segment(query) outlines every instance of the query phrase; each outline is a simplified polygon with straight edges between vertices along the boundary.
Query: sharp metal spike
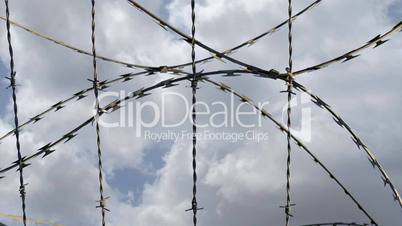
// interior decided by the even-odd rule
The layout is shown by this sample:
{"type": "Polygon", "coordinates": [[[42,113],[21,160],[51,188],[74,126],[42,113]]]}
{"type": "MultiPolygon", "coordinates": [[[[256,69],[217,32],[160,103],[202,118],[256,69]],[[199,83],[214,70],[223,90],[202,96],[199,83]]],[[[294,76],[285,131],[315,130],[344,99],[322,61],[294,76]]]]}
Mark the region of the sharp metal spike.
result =
{"type": "Polygon", "coordinates": [[[325,108],[329,108],[331,107],[319,98],[320,97],[315,96],[312,100],[312,102],[318,106],[318,107],[322,108],[327,107],[325,108]]]}
{"type": "Polygon", "coordinates": [[[368,157],[368,159],[372,165],[374,169],[378,164],[378,163],[376,159],[372,159],[368,157]]]}
{"type": "Polygon", "coordinates": [[[333,117],[333,119],[340,127],[344,127],[345,123],[341,118],[339,118],[333,117]]]}
{"type": "Polygon", "coordinates": [[[82,90],[78,92],[74,94],[72,95],[74,96],[78,96],[82,95],[85,91],[82,90]]]}
{"type": "Polygon", "coordinates": [[[377,40],[381,38],[381,34],[378,35],[374,37],[374,38],[367,42],[368,43],[373,43],[379,41],[377,40]]]}
{"type": "Polygon", "coordinates": [[[77,99],[75,100],[77,101],[82,99],[88,96],[86,95],[79,95],[77,99]]]}
{"type": "Polygon", "coordinates": [[[60,105],[56,107],[55,112],[56,112],[65,107],[65,105],[60,105]]]}
{"type": "Polygon", "coordinates": [[[240,101],[242,102],[251,103],[252,102],[250,98],[244,95],[243,95],[239,98],[241,98],[240,101]]]}
{"type": "Polygon", "coordinates": [[[388,180],[390,179],[383,177],[380,178],[382,179],[384,183],[384,187],[391,182],[388,180]]]}
{"type": "Polygon", "coordinates": [[[346,56],[344,61],[341,62],[343,63],[349,61],[355,58],[360,56],[360,54],[356,55],[348,55],[346,56]]]}
{"type": "Polygon", "coordinates": [[[268,117],[270,115],[265,109],[261,109],[260,111],[263,117],[268,117]]]}
{"type": "Polygon", "coordinates": [[[140,93],[137,97],[136,99],[139,99],[149,95],[151,95],[151,93],[140,93]]]}
{"type": "Polygon", "coordinates": [[[41,120],[42,118],[43,120],[43,117],[39,117],[37,116],[31,119],[32,121],[33,119],[33,123],[35,123],[41,120]]]}
{"type": "Polygon", "coordinates": [[[49,143],[44,146],[38,149],[39,151],[43,151],[49,149],[49,148],[52,144],[53,143],[49,143]]]}
{"type": "Polygon", "coordinates": [[[255,44],[257,41],[256,39],[253,39],[247,42],[248,46],[249,47],[255,44]]]}
{"type": "Polygon", "coordinates": [[[356,144],[359,149],[363,146],[364,146],[364,145],[360,139],[358,138],[351,137],[351,138],[355,144],[356,144]]]}
{"type": "Polygon", "coordinates": [[[376,48],[381,45],[389,41],[389,39],[385,40],[384,41],[382,40],[377,41],[375,46],[372,48],[376,48]]]}
{"type": "Polygon", "coordinates": [[[56,151],[54,150],[46,150],[43,156],[42,155],[42,159],[54,152],[56,151]]]}
{"type": "Polygon", "coordinates": [[[63,139],[65,139],[64,143],[67,143],[68,142],[76,136],[78,134],[68,134],[66,135],[65,136],[64,134],[63,139]]]}

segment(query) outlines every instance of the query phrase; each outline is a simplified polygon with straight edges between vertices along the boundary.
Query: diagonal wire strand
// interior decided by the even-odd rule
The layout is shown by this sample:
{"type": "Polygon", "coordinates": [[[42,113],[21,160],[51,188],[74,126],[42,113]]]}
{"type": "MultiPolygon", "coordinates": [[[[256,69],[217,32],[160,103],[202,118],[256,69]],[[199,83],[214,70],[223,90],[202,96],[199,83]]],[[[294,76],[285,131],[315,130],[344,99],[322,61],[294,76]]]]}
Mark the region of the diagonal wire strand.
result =
{"type": "MultiPolygon", "coordinates": [[[[249,39],[234,47],[220,53],[224,55],[229,55],[242,48],[251,46],[264,37],[268,36],[276,32],[282,27],[287,24],[288,20],[286,20],[272,28],[254,37],[249,39]]],[[[90,52],[83,50],[49,36],[40,33],[32,29],[22,25],[14,21],[10,20],[11,25],[18,27],[36,36],[44,39],[77,52],[78,53],[92,56],[90,52]]],[[[148,66],[134,64],[102,56],[98,55],[96,57],[102,60],[118,64],[131,68],[141,68],[145,69],[152,68],[157,68],[148,66]]],[[[293,20],[297,19],[301,15],[309,11],[323,1],[321,0],[316,0],[293,16],[293,20]]],[[[215,55],[201,59],[196,61],[196,64],[202,63],[206,63],[213,59],[220,59],[218,55],[215,55]]],[[[187,66],[192,66],[192,61],[187,63],[171,66],[166,67],[168,68],[181,68],[187,66]]],[[[5,18],[0,15],[0,19],[5,20],[5,18]]]]}
{"type": "MultiPolygon", "coordinates": [[[[140,98],[149,95],[152,90],[159,88],[168,88],[175,83],[186,80],[191,80],[194,76],[191,74],[184,77],[180,77],[175,79],[168,79],[146,88],[142,88],[132,92],[124,98],[116,100],[101,108],[99,117],[106,113],[111,113],[124,106],[120,104],[134,98],[140,98]]],[[[265,117],[272,121],[277,127],[280,130],[287,133],[287,128],[280,123],[269,113],[266,110],[262,109],[249,98],[239,94],[227,85],[217,83],[205,77],[212,75],[224,74],[223,70],[218,72],[213,72],[197,74],[197,79],[202,79],[214,85],[223,91],[227,91],[242,99],[245,102],[251,105],[265,117]]],[[[378,225],[369,214],[366,210],[331,171],[306,147],[298,138],[291,134],[292,140],[305,152],[328,174],[331,180],[333,180],[356,205],[370,220],[373,225],[378,225]]],[[[67,133],[57,140],[42,147],[35,153],[27,157],[24,157],[24,162],[31,160],[40,156],[45,157],[54,152],[56,150],[52,150],[56,145],[64,142],[65,143],[69,141],[76,136],[78,131],[84,127],[94,122],[94,115],[81,124],[67,133]]],[[[0,170],[0,173],[4,173],[18,166],[15,162],[7,168],[0,170]]]]}
{"type": "MultiPolygon", "coordinates": [[[[368,159],[375,169],[379,171],[385,186],[389,186],[393,194],[394,200],[398,202],[399,205],[402,209],[402,204],[401,197],[396,187],[384,169],[379,162],[374,154],[362,140],[340,116],[336,114],[328,104],[318,96],[312,93],[305,87],[293,80],[293,85],[295,89],[305,93],[310,96],[312,101],[319,107],[322,108],[331,114],[337,124],[338,124],[349,133],[359,149],[362,148],[368,159]]],[[[57,111],[63,108],[66,103],[74,99],[80,100],[79,99],[83,98],[84,94],[94,89],[93,86],[76,93],[69,98],[52,105],[52,107],[41,113],[33,117],[25,123],[23,125],[30,123],[34,123],[43,118],[45,114],[53,110],[57,111]]],[[[265,78],[276,79],[266,74],[256,74],[253,72],[245,70],[221,70],[205,73],[202,75],[217,75],[221,74],[226,77],[242,75],[257,75],[265,78]]],[[[106,88],[111,84],[118,81],[126,82],[131,80],[135,76],[155,73],[153,72],[140,72],[136,73],[131,73],[123,74],[109,81],[105,81],[101,82],[102,86],[102,90],[106,88]]],[[[0,137],[0,141],[5,138],[13,134],[15,130],[11,130],[6,134],[0,137]]],[[[188,73],[178,70],[172,73],[178,73],[186,75],[193,75],[188,73]]],[[[171,79],[168,79],[163,82],[173,87],[171,79]]],[[[286,77],[279,77],[279,79],[286,81],[286,77]]],[[[8,171],[6,169],[1,170],[0,173],[8,171]]],[[[162,74],[167,72],[158,72],[162,74]]]]}
{"type": "Polygon", "coordinates": [[[356,205],[361,212],[369,219],[371,224],[378,225],[376,222],[367,211],[357,200],[347,189],[333,173],[325,166],[323,162],[319,160],[317,156],[309,150],[305,144],[304,144],[296,137],[288,131],[287,127],[283,125],[276,120],[274,118],[271,114],[264,109],[259,106],[253,101],[251,99],[240,94],[227,85],[221,83],[221,84],[217,83],[212,80],[207,78],[203,78],[203,80],[215,86],[220,90],[224,92],[228,92],[240,98],[241,101],[247,103],[259,112],[265,117],[271,121],[283,132],[287,134],[291,134],[291,139],[299,146],[301,150],[305,151],[314,161],[316,163],[320,166],[339,187],[344,191],[345,195],[349,197],[356,205]]]}
{"type": "MultiPolygon", "coordinates": [[[[14,55],[13,51],[11,34],[10,29],[10,23],[9,16],[10,18],[9,1],[5,0],[6,14],[6,19],[7,37],[9,50],[10,60],[10,76],[9,78],[10,82],[10,86],[12,89],[13,108],[14,114],[14,120],[15,128],[19,127],[18,110],[16,91],[16,76],[14,60],[14,55]]],[[[23,215],[23,225],[26,226],[27,217],[26,216],[26,194],[23,173],[23,168],[27,166],[24,164],[23,159],[21,154],[20,135],[18,129],[15,130],[16,142],[17,154],[18,158],[17,162],[18,166],[20,187],[19,188],[20,195],[23,215]]]]}

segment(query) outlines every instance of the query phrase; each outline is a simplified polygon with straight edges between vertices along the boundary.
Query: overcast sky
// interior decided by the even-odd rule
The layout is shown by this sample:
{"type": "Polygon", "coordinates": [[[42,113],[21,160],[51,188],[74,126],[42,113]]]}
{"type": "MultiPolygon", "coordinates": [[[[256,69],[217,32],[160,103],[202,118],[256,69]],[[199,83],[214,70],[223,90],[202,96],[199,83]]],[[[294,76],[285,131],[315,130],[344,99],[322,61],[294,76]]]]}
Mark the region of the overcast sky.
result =
{"type": "MultiPolygon", "coordinates": [[[[108,225],[119,226],[139,225],[144,226],[192,225],[192,214],[183,211],[191,207],[192,187],[191,160],[191,140],[156,142],[135,136],[135,128],[101,128],[105,178],[105,193],[111,197],[108,203],[111,213],[107,214],[108,225]]],[[[254,131],[269,133],[269,139],[259,142],[246,141],[234,142],[202,140],[198,143],[199,205],[206,209],[199,212],[199,225],[245,226],[280,225],[284,224],[284,211],[278,207],[285,204],[286,164],[286,137],[268,120],[254,131]]],[[[319,71],[302,75],[296,79],[332,106],[372,150],[386,170],[397,188],[402,188],[402,140],[401,105],[402,37],[400,32],[380,48],[364,50],[362,56],[347,63],[334,65],[319,71]]],[[[45,159],[34,159],[24,173],[27,189],[27,215],[32,218],[46,219],[68,226],[94,226],[100,224],[100,210],[95,208],[98,195],[97,159],[94,127],[89,126],[70,142],[58,145],[57,151],[45,159]]],[[[365,43],[377,35],[389,30],[402,19],[402,0],[377,0],[325,1],[294,22],[294,66],[296,70],[333,58],[365,43]]],[[[53,104],[90,85],[87,79],[92,77],[92,59],[34,36],[18,28],[11,27],[17,75],[18,100],[20,121],[25,121],[53,104]]],[[[402,222],[401,208],[393,200],[389,187],[384,188],[379,174],[352,141],[348,133],[334,122],[329,113],[309,102],[294,109],[295,119],[303,109],[310,109],[312,118],[311,140],[305,144],[332,170],[380,225],[397,226],[402,222]]],[[[189,46],[173,33],[167,32],[123,0],[97,0],[96,29],[98,54],[138,64],[151,65],[171,65],[188,62],[191,56],[189,46]]],[[[215,49],[224,50],[257,35],[282,22],[287,16],[287,1],[273,0],[197,0],[197,38],[215,49]]],[[[291,225],[339,221],[364,223],[369,221],[334,182],[303,152],[293,145],[292,168],[292,199],[295,204],[291,225]]],[[[12,0],[10,4],[12,19],[24,25],[83,49],[90,50],[90,1],[70,0],[12,0]]],[[[25,155],[31,154],[46,143],[53,141],[88,118],[92,112],[93,96],[90,92],[88,98],[72,103],[56,113],[50,113],[41,121],[24,129],[21,135],[22,151],[25,155]]],[[[222,81],[258,102],[269,102],[267,109],[282,123],[282,107],[286,105],[286,94],[279,93],[286,88],[284,82],[248,76],[229,78],[213,77],[214,81],[222,81]]],[[[245,49],[238,51],[233,57],[262,68],[283,71],[287,65],[287,26],[278,32],[245,49]]],[[[190,33],[190,0],[140,0],[142,4],[186,33],[190,33]]],[[[17,173],[11,170],[0,183],[0,213],[21,215],[17,173]]],[[[13,128],[12,102],[6,79],[2,78],[0,84],[0,135],[13,128]]],[[[137,77],[129,82],[111,87],[109,91],[131,91],[154,84],[164,79],[167,75],[137,77]]],[[[197,99],[210,103],[216,99],[230,103],[230,96],[205,83],[201,83],[197,99]]],[[[16,160],[15,137],[8,137],[0,145],[0,169],[16,160]]],[[[101,79],[111,79],[124,72],[137,71],[98,60],[98,74],[101,79]]],[[[2,21],[0,43],[0,76],[8,75],[9,57],[4,23],[2,21]]],[[[207,71],[223,68],[239,69],[236,64],[217,62],[199,66],[198,69],[207,71]]],[[[179,117],[182,105],[172,99],[167,108],[169,119],[179,117]]],[[[170,90],[164,89],[137,101],[151,100],[160,105],[162,93],[170,90]]],[[[189,81],[171,89],[190,98],[189,81]]],[[[294,12],[299,11],[313,1],[294,1],[294,12]]],[[[237,125],[223,130],[231,132],[244,132],[248,130],[237,125]]],[[[197,48],[197,57],[208,56],[207,52],[197,48]]],[[[12,226],[21,224],[4,219],[0,220],[12,226]]],[[[175,130],[191,129],[190,122],[175,130]]],[[[117,112],[107,117],[111,120],[120,117],[117,112]]],[[[5,15],[4,4],[0,4],[0,14],[5,15]]],[[[151,130],[156,132],[162,129],[158,126],[151,130]]],[[[205,128],[213,131],[221,129],[205,128]]]]}

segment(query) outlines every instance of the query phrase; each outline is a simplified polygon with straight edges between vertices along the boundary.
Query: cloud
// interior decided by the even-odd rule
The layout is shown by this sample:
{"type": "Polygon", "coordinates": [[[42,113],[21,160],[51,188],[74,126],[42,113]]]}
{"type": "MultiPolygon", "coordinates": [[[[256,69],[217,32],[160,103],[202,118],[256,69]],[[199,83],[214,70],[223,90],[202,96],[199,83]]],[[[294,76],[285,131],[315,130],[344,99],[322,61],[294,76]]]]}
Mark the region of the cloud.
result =
{"type": "MultiPolygon", "coordinates": [[[[159,148],[145,138],[135,138],[134,128],[102,128],[102,138],[106,176],[105,186],[112,212],[107,215],[109,225],[122,226],[187,225],[191,223],[191,214],[183,211],[190,207],[192,182],[190,140],[185,140],[159,148]],[[122,192],[123,179],[116,182],[112,179],[118,171],[146,173],[142,169],[157,159],[145,157],[156,148],[163,150],[163,162],[144,183],[142,191],[129,190],[122,192]]],[[[199,204],[206,209],[199,213],[200,225],[277,225],[283,224],[284,212],[278,207],[285,203],[285,137],[269,122],[264,122],[261,131],[269,132],[270,140],[259,143],[246,141],[236,143],[201,140],[198,147],[199,204]]],[[[402,132],[399,116],[402,110],[400,106],[399,77],[402,41],[397,33],[394,39],[374,50],[366,50],[362,56],[348,63],[338,64],[319,71],[301,76],[296,79],[327,101],[352,127],[372,149],[388,172],[398,188],[402,187],[402,179],[399,163],[402,159],[399,150],[402,145],[398,135],[402,132]]],[[[72,142],[58,146],[56,152],[44,160],[38,159],[24,171],[29,184],[27,192],[28,213],[29,217],[46,218],[67,225],[99,225],[100,217],[99,209],[95,209],[98,190],[94,127],[88,126],[72,142]]],[[[294,63],[296,70],[318,63],[343,53],[364,43],[394,26],[400,0],[361,0],[352,2],[326,1],[294,22],[294,63]]],[[[13,27],[13,44],[15,51],[17,70],[19,115],[22,121],[75,92],[90,85],[87,79],[92,76],[91,58],[49,43],[13,27]]],[[[165,31],[124,1],[111,1],[99,0],[97,4],[97,49],[99,54],[139,64],[159,66],[187,62],[190,58],[190,47],[172,33],[165,31]]],[[[401,221],[400,208],[393,202],[388,188],[383,188],[379,176],[345,132],[335,124],[328,114],[311,104],[313,120],[312,141],[307,144],[347,186],[380,225],[397,225],[401,221]]],[[[287,17],[287,3],[282,1],[207,0],[197,2],[197,38],[219,50],[224,50],[276,25],[287,17]]],[[[292,166],[292,196],[296,204],[292,221],[294,225],[326,221],[349,221],[368,222],[358,209],[313,161],[294,146],[292,166]]],[[[15,21],[84,49],[90,49],[90,3],[81,1],[34,1],[11,1],[11,16],[15,21]]],[[[90,92],[88,98],[70,105],[57,113],[51,113],[42,121],[24,130],[22,134],[23,152],[29,154],[50,141],[56,139],[91,115],[93,98],[90,92]]],[[[283,71],[287,64],[287,27],[232,56],[263,68],[283,71]]],[[[279,121],[286,96],[278,92],[286,87],[283,82],[251,77],[212,78],[229,84],[257,101],[270,101],[268,108],[279,121]]],[[[188,34],[190,30],[189,1],[173,0],[169,1],[140,1],[188,34]]],[[[20,214],[17,176],[13,171],[0,185],[0,212],[20,214]]],[[[117,85],[108,89],[130,91],[156,83],[163,79],[163,74],[136,78],[130,83],[117,85]]],[[[107,79],[132,70],[98,60],[100,78],[107,79]]],[[[8,137],[0,146],[2,168],[15,159],[14,137],[8,137]]],[[[230,99],[203,82],[197,96],[199,100],[230,99]]],[[[11,103],[9,100],[0,123],[1,135],[12,128],[11,103]]],[[[6,39],[2,38],[0,44],[0,57],[3,65],[9,65],[6,39]]],[[[197,67],[206,71],[218,68],[239,68],[232,64],[211,63],[197,67]]],[[[173,88],[190,98],[189,82],[184,82],[181,86],[173,88]]],[[[169,119],[175,119],[179,103],[169,102],[169,119]]],[[[158,90],[146,99],[160,103],[161,94],[167,90],[158,90]]],[[[307,3],[301,1],[295,2],[294,11],[300,10],[307,3]]],[[[197,49],[197,56],[208,56],[205,51],[197,49]]],[[[118,113],[113,113],[108,119],[119,119],[118,113]]],[[[9,95],[10,90],[1,90],[1,95],[9,95]]],[[[236,126],[228,131],[243,131],[236,126]]],[[[186,123],[182,128],[190,130],[190,124],[186,123]]],[[[3,25],[0,34],[6,34],[3,25]]],[[[126,179],[136,181],[135,177],[126,179]]]]}

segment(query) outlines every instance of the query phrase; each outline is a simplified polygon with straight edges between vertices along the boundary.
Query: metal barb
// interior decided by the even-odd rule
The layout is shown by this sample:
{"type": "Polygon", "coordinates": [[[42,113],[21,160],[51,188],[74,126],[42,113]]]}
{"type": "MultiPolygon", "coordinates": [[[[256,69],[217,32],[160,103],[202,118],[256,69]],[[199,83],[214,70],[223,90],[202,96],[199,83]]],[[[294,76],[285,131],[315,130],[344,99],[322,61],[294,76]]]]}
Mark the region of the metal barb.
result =
{"type": "Polygon", "coordinates": [[[5,4],[6,12],[6,21],[7,37],[8,45],[10,60],[10,76],[9,78],[10,82],[10,86],[12,89],[13,108],[14,114],[15,135],[16,137],[16,145],[18,160],[18,164],[19,178],[20,186],[19,190],[21,199],[22,210],[23,216],[23,225],[26,226],[26,202],[25,197],[26,195],[25,190],[25,186],[23,174],[23,169],[29,165],[25,163],[25,157],[23,158],[21,154],[21,149],[19,131],[19,126],[18,109],[16,91],[16,75],[14,61],[14,56],[12,42],[10,27],[10,18],[9,20],[10,15],[9,2],[8,0],[4,0],[5,4]]]}
{"type": "Polygon", "coordinates": [[[107,80],[101,82],[98,80],[97,69],[96,53],[95,32],[95,12],[96,14],[95,5],[95,0],[91,0],[91,4],[92,8],[91,13],[92,18],[91,29],[91,33],[93,64],[93,80],[88,79],[93,82],[93,88],[95,99],[95,104],[96,114],[94,118],[96,131],[96,139],[98,159],[98,171],[99,191],[100,199],[99,203],[101,208],[102,226],[106,226],[105,215],[105,211],[108,210],[105,206],[105,200],[103,190],[103,185],[102,152],[101,146],[100,127],[98,121],[101,111],[100,107],[98,94],[99,90],[102,90],[107,88],[106,84],[107,80]]]}

